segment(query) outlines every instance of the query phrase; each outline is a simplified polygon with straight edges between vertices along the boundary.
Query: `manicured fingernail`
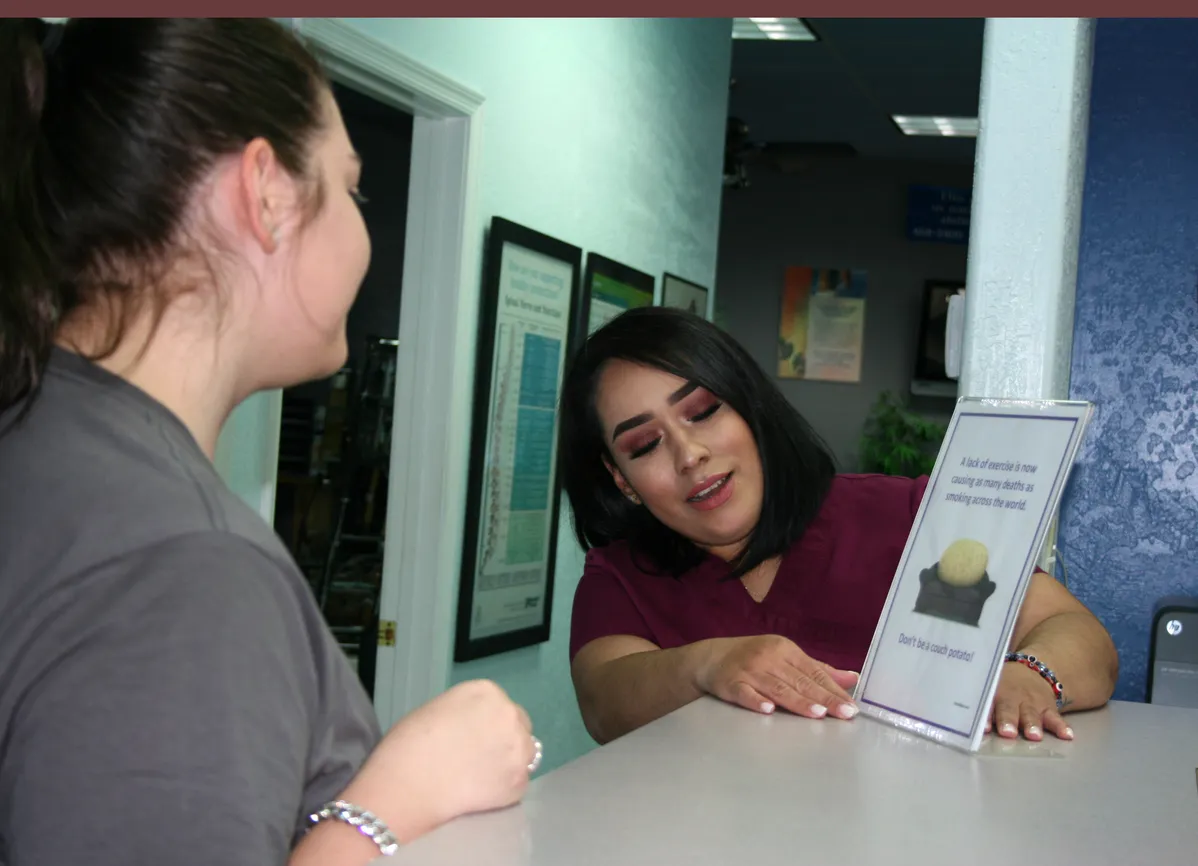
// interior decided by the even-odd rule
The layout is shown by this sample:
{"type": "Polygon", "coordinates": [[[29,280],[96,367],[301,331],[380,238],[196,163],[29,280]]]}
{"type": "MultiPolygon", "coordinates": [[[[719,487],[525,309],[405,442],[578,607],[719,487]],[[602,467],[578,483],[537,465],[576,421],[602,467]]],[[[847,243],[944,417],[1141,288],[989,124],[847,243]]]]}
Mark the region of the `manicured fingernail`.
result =
{"type": "Polygon", "coordinates": [[[825,716],[827,712],[827,708],[825,706],[816,704],[811,707],[811,712],[814,717],[821,718],[825,716]]]}
{"type": "Polygon", "coordinates": [[[1027,727],[1026,732],[1028,739],[1039,739],[1041,735],[1041,731],[1039,727],[1034,725],[1027,727]]]}
{"type": "Polygon", "coordinates": [[[1001,727],[1001,733],[1005,735],[1013,735],[1017,734],[1017,729],[1015,725],[1011,723],[1004,723],[1001,727]]]}
{"type": "Polygon", "coordinates": [[[765,702],[760,705],[761,712],[766,714],[770,714],[774,712],[775,708],[774,704],[769,702],[765,702]]]}
{"type": "Polygon", "coordinates": [[[1064,731],[1064,737],[1067,739],[1074,739],[1074,734],[1072,727],[1066,727],[1064,731]]]}
{"type": "Polygon", "coordinates": [[[852,719],[858,712],[858,708],[850,704],[842,704],[839,709],[838,712],[841,718],[846,719],[852,719]]]}

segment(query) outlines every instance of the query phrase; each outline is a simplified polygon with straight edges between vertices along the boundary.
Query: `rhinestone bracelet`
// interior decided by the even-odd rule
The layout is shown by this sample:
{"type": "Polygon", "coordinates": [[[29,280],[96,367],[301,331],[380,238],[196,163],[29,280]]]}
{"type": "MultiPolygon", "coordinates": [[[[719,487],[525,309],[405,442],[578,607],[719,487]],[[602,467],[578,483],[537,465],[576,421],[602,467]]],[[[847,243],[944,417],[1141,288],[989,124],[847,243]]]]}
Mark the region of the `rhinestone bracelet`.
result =
{"type": "Polygon", "coordinates": [[[309,817],[310,829],[323,821],[333,820],[348,824],[375,843],[384,856],[393,856],[399,848],[399,842],[383,821],[369,811],[342,800],[327,803],[309,817]]]}
{"type": "Polygon", "coordinates": [[[1010,652],[1005,657],[1006,661],[1024,664],[1041,675],[1050,685],[1054,693],[1057,709],[1061,710],[1064,706],[1064,694],[1063,685],[1058,681],[1054,672],[1035,656],[1019,652],[1010,652]]]}

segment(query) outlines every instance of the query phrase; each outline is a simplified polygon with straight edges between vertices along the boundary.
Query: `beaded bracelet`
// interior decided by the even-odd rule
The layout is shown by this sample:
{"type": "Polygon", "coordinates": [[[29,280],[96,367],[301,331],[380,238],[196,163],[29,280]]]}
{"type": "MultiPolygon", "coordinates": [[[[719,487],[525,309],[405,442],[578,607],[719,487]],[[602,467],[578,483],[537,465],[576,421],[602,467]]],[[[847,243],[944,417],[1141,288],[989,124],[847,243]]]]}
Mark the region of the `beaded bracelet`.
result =
{"type": "Polygon", "coordinates": [[[327,803],[308,817],[309,829],[324,821],[336,821],[348,824],[364,836],[374,842],[384,856],[392,856],[399,848],[399,842],[383,821],[370,812],[346,801],[338,800],[327,803]]]}
{"type": "Polygon", "coordinates": [[[1062,683],[1058,681],[1054,672],[1034,656],[1019,652],[1009,652],[1004,659],[1008,662],[1015,662],[1024,664],[1041,675],[1052,687],[1056,701],[1056,706],[1059,711],[1064,708],[1064,691],[1062,683]]]}

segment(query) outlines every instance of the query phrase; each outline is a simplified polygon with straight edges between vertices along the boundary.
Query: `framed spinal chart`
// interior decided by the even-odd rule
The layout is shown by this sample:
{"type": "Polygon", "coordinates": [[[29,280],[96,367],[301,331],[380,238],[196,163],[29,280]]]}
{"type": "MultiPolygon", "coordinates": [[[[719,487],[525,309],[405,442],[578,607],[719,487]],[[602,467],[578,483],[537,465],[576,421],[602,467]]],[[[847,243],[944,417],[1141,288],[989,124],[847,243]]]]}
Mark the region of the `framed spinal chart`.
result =
{"type": "Polygon", "coordinates": [[[541,642],[549,638],[560,494],[557,472],[557,403],[578,309],[581,249],[502,218],[493,218],[487,247],[480,318],[468,497],[454,661],[466,661],[541,642]]]}

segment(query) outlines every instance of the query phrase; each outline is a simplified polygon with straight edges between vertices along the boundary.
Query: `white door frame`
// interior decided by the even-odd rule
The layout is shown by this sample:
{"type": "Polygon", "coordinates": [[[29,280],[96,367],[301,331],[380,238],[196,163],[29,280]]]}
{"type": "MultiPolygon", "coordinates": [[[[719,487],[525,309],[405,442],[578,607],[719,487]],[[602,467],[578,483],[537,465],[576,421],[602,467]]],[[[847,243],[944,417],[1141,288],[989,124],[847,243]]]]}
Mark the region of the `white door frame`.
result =
{"type": "Polygon", "coordinates": [[[376,712],[385,727],[443,690],[448,684],[469,441],[474,353],[458,348],[473,345],[483,236],[476,208],[483,97],[337,19],[291,19],[293,25],[324,64],[333,80],[414,115],[389,484],[380,619],[396,623],[394,647],[379,645],[374,696],[376,712]]]}

